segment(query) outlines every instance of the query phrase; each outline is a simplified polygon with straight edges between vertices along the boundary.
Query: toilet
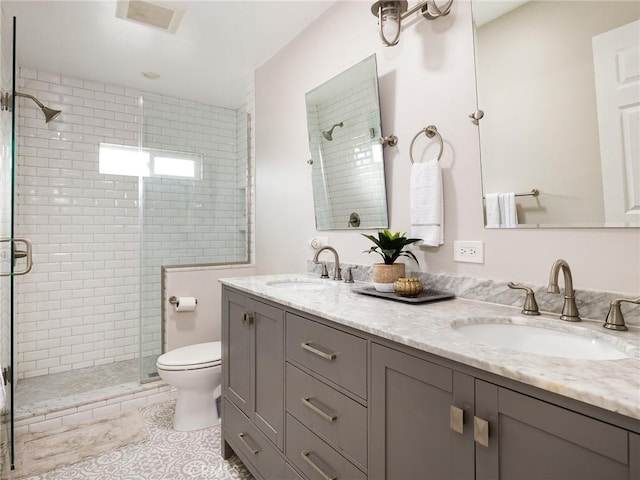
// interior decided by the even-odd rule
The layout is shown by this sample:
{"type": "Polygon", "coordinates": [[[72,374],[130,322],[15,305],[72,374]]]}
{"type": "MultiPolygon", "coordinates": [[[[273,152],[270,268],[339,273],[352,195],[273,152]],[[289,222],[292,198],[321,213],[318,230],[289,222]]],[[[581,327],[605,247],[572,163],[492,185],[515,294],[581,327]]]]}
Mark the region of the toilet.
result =
{"type": "Polygon", "coordinates": [[[222,375],[221,362],[221,341],[196,344],[178,348],[161,355],[157,360],[157,370],[160,377],[167,383],[177,389],[177,395],[174,420],[174,429],[180,431],[191,431],[207,428],[220,423],[220,417],[214,392],[221,384],[222,375]]]}

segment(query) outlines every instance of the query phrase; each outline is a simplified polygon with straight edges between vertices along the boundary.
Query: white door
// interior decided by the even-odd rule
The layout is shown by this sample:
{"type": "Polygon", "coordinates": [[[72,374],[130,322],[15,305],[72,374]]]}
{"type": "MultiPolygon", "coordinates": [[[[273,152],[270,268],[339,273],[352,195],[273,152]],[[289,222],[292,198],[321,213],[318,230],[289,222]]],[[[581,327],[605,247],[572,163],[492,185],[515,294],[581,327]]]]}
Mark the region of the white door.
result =
{"type": "Polygon", "coordinates": [[[593,37],[593,50],[599,132],[604,197],[605,217],[606,223],[640,223],[640,21],[636,21],[593,37]]]}

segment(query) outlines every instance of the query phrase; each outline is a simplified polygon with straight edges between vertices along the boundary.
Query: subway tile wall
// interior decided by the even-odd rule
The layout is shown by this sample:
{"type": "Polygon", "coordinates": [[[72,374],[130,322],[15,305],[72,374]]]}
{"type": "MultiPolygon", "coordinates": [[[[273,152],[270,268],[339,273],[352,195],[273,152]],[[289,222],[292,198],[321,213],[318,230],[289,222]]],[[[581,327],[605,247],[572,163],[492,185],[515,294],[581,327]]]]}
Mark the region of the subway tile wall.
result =
{"type": "Polygon", "coordinates": [[[18,379],[136,358],[140,353],[140,324],[144,340],[143,356],[160,353],[160,264],[227,262],[246,252],[233,237],[238,228],[232,213],[238,209],[236,188],[235,111],[199,105],[193,102],[144,94],[144,110],[140,110],[140,91],[20,68],[19,91],[33,95],[51,107],[64,111],[59,118],[45,125],[41,111],[29,99],[19,98],[18,110],[17,203],[17,234],[31,238],[34,244],[34,271],[17,279],[17,351],[18,379]],[[137,146],[141,139],[146,147],[205,153],[201,183],[165,178],[144,178],[142,187],[143,213],[140,217],[138,177],[98,174],[98,146],[100,142],[137,146]],[[139,257],[141,234],[143,258],[139,257]]]}
{"type": "Polygon", "coordinates": [[[17,106],[16,233],[32,239],[34,267],[30,274],[16,278],[17,302],[17,357],[18,379],[135,358],[139,343],[138,194],[137,178],[98,174],[98,143],[104,142],[137,146],[139,138],[140,124],[139,92],[122,87],[107,85],[21,68],[18,83],[21,92],[33,95],[49,106],[63,111],[59,118],[46,125],[38,106],[29,99],[19,98],[17,106]]]}

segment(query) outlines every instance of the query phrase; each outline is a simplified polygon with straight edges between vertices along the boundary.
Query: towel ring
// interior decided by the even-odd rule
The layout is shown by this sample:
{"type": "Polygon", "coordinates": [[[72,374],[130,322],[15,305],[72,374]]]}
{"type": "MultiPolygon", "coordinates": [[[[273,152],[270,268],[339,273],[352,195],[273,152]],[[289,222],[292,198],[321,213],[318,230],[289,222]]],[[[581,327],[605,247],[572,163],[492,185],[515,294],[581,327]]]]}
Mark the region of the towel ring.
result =
{"type": "Polygon", "coordinates": [[[416,140],[420,135],[424,133],[428,138],[433,138],[431,137],[437,136],[440,144],[440,148],[437,159],[439,161],[441,158],[443,151],[443,140],[435,125],[429,125],[418,132],[411,141],[409,154],[410,158],[412,164],[415,163],[412,153],[413,147],[416,140]]]}

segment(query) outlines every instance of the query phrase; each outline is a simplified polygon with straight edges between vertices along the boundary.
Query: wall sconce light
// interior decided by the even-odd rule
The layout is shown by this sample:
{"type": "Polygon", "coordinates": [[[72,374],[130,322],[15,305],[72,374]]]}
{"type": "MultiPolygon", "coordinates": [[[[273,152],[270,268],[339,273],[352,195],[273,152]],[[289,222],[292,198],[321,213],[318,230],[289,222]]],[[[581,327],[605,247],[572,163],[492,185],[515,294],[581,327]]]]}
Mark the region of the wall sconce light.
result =
{"type": "Polygon", "coordinates": [[[385,46],[393,46],[397,44],[400,36],[402,20],[419,10],[425,18],[432,20],[448,14],[452,6],[453,0],[449,0],[444,7],[438,7],[434,0],[425,0],[420,2],[409,10],[407,0],[378,0],[372,5],[371,10],[372,14],[378,18],[379,30],[380,36],[385,46]]]}

